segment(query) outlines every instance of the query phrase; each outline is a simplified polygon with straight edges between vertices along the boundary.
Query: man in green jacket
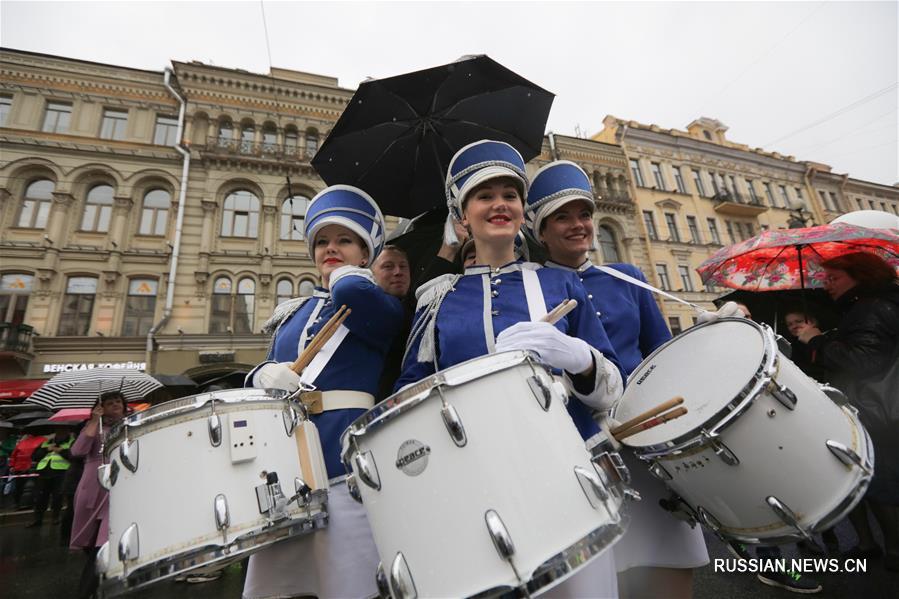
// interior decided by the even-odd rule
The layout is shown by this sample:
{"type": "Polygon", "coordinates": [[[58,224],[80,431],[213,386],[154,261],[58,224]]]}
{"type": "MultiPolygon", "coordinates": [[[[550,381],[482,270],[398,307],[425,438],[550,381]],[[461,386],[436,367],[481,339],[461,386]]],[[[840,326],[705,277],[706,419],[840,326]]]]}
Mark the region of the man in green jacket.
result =
{"type": "Polygon", "coordinates": [[[43,517],[52,496],[53,523],[59,523],[62,504],[62,495],[59,490],[69,466],[69,450],[75,439],[68,428],[57,428],[53,436],[42,444],[35,452],[35,458],[37,462],[36,470],[39,475],[37,482],[34,512],[35,518],[33,522],[29,523],[26,527],[37,527],[43,523],[43,517]]]}

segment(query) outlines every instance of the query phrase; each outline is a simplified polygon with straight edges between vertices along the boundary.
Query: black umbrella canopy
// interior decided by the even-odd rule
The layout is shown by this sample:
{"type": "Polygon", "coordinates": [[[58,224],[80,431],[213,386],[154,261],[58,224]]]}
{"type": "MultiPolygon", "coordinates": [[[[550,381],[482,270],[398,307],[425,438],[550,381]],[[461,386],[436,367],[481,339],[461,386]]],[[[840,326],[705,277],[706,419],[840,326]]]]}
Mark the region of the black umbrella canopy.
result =
{"type": "Polygon", "coordinates": [[[445,204],[444,182],[450,159],[460,148],[483,138],[510,143],[528,161],[541,153],[544,131],[554,95],[518,75],[485,55],[480,55],[437,67],[384,79],[369,80],[361,84],[335,126],[312,161],[314,168],[329,185],[346,184],[357,186],[371,195],[386,214],[403,217],[411,217],[445,204]]]}
{"type": "Polygon", "coordinates": [[[31,412],[26,412],[12,416],[6,419],[7,422],[11,422],[17,426],[21,426],[34,420],[48,417],[52,414],[47,411],[29,411],[31,412]]]}
{"type": "Polygon", "coordinates": [[[743,290],[735,290],[721,296],[714,301],[719,307],[728,300],[744,304],[751,312],[753,320],[767,324],[783,335],[788,336],[784,323],[784,316],[791,311],[802,311],[816,318],[819,324],[820,330],[825,331],[835,327],[840,320],[833,302],[824,290],[818,289],[791,290],[755,292],[743,290]]]}
{"type": "Polygon", "coordinates": [[[52,421],[46,418],[41,418],[30,423],[23,427],[23,432],[35,435],[46,435],[54,433],[57,429],[61,429],[70,431],[74,431],[83,423],[80,421],[52,421]]]}

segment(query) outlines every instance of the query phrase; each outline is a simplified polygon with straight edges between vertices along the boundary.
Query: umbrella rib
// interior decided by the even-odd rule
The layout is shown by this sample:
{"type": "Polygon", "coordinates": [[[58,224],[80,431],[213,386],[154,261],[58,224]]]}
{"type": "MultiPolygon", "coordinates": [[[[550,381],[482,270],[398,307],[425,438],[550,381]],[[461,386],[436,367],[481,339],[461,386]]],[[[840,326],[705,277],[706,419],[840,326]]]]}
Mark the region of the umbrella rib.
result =
{"type": "Polygon", "coordinates": [[[469,125],[488,131],[499,134],[503,136],[510,137],[516,141],[523,148],[529,148],[530,144],[527,143],[518,136],[482,123],[476,123],[471,121],[459,119],[448,119],[440,124],[444,126],[448,123],[455,123],[469,125]]]}

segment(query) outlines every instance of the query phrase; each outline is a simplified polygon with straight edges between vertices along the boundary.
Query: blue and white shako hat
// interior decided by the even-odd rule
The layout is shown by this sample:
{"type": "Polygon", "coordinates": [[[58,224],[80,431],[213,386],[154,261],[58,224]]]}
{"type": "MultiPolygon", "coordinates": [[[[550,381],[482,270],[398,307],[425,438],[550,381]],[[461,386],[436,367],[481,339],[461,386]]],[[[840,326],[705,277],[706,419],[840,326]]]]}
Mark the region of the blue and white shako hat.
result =
{"type": "Polygon", "coordinates": [[[368,263],[371,264],[382,250],[385,242],[385,223],[381,210],[372,198],[361,189],[347,185],[334,185],[326,188],[317,194],[308,205],[304,221],[304,229],[310,256],[314,257],[315,236],[324,227],[331,224],[342,225],[357,234],[366,245],[369,251],[368,263]]]}
{"type": "Polygon", "coordinates": [[[446,193],[449,216],[444,236],[446,243],[458,243],[453,229],[451,219],[462,220],[462,205],[467,194],[479,185],[491,179],[502,177],[509,177],[520,183],[522,199],[526,197],[528,185],[524,161],[520,153],[508,143],[485,139],[467,145],[458,151],[451,160],[446,177],[446,193]]]}
{"type": "Polygon", "coordinates": [[[537,171],[530,186],[525,207],[525,226],[531,236],[535,241],[539,240],[540,227],[544,219],[568,202],[584,200],[589,204],[591,211],[595,209],[592,187],[588,176],[578,165],[572,162],[562,160],[549,163],[537,171]]]}

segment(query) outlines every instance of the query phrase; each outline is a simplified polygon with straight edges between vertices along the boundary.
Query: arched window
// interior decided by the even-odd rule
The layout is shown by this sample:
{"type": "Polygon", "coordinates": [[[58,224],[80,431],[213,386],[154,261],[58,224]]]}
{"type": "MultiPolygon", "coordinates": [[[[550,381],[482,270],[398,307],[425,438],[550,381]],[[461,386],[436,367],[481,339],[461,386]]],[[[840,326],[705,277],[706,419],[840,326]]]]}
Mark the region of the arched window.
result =
{"type": "Polygon", "coordinates": [[[231,316],[233,299],[232,292],[232,283],[229,277],[219,277],[215,279],[213,287],[213,294],[211,300],[210,325],[209,333],[223,333],[228,332],[231,328],[231,316]]]}
{"type": "Polygon", "coordinates": [[[262,151],[268,153],[275,152],[277,149],[277,133],[275,128],[271,126],[267,126],[263,129],[262,136],[262,151]]]}
{"type": "Polygon", "coordinates": [[[113,198],[114,190],[110,185],[102,184],[95,186],[88,192],[85,205],[81,226],[81,231],[108,232],[112,213],[113,198]]]}
{"type": "Polygon", "coordinates": [[[160,189],[154,189],[144,194],[139,233],[142,235],[165,235],[167,224],[168,213],[171,203],[171,196],[166,190],[160,189]]]}
{"type": "Polygon", "coordinates": [[[603,262],[607,263],[615,263],[620,262],[618,248],[614,232],[607,225],[600,225],[597,230],[603,262]]]}
{"type": "Polygon", "coordinates": [[[315,289],[315,283],[309,280],[304,279],[300,282],[299,287],[299,291],[298,295],[302,297],[310,296],[314,293],[315,289]]]}
{"type": "Polygon", "coordinates": [[[297,151],[298,145],[298,141],[299,137],[297,131],[294,129],[288,129],[285,133],[285,138],[284,142],[285,146],[285,153],[289,155],[295,155],[297,151]]]}
{"type": "Polygon", "coordinates": [[[26,188],[17,222],[18,227],[42,229],[46,227],[53,199],[52,194],[56,185],[49,179],[40,179],[29,184],[26,188]]]}
{"type": "Polygon", "coordinates": [[[226,236],[253,238],[257,237],[259,206],[259,201],[254,194],[246,190],[238,190],[228,195],[224,201],[224,205],[221,235],[226,236]]]}
{"type": "Polygon", "coordinates": [[[255,282],[249,278],[243,278],[238,283],[234,314],[234,332],[240,334],[253,333],[255,296],[255,282]]]}
{"type": "Polygon", "coordinates": [[[281,279],[277,282],[276,291],[276,305],[293,298],[293,284],[291,280],[287,279],[281,279]]]}
{"type": "Polygon", "coordinates": [[[228,120],[223,120],[219,123],[218,134],[218,145],[222,147],[229,147],[233,139],[233,124],[228,120]]]}
{"type": "Polygon", "coordinates": [[[294,196],[285,200],[282,204],[281,216],[280,239],[285,240],[304,240],[304,219],[309,199],[303,196],[294,196]]]}
{"type": "Polygon", "coordinates": [[[70,277],[67,282],[66,293],[64,297],[57,335],[62,336],[83,336],[88,334],[92,316],[92,311],[97,289],[97,277],[70,277]]]}
{"type": "Polygon", "coordinates": [[[307,158],[311,158],[314,156],[318,149],[319,138],[318,133],[314,130],[307,130],[305,137],[305,152],[307,158]]]}
{"type": "Polygon", "coordinates": [[[121,336],[143,336],[147,334],[152,326],[154,321],[156,301],[158,293],[158,281],[154,279],[130,279],[121,336]]]}
{"type": "Polygon", "coordinates": [[[0,278],[0,318],[0,322],[16,325],[24,323],[29,297],[33,288],[33,276],[28,274],[2,274],[0,278]]]}
{"type": "Polygon", "coordinates": [[[255,130],[253,124],[246,124],[241,128],[241,132],[240,153],[252,153],[254,148],[254,144],[255,130]]]}

